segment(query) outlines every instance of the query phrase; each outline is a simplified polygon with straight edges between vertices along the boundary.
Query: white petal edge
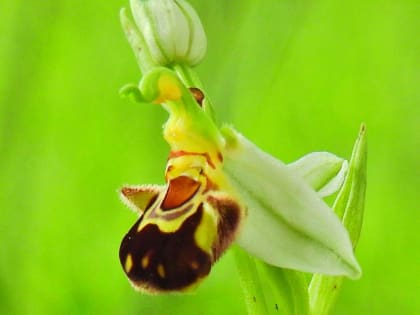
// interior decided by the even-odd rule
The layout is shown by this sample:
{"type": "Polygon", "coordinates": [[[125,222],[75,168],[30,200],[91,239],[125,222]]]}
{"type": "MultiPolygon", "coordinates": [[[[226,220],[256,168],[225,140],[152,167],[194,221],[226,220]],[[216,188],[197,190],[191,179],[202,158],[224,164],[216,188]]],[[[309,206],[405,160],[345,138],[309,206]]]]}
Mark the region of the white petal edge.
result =
{"type": "Polygon", "coordinates": [[[314,152],[306,155],[294,162],[287,165],[288,169],[293,173],[304,179],[312,188],[316,190],[319,196],[323,198],[333,194],[339,190],[343,183],[348,169],[348,161],[328,152],[314,152]]]}
{"type": "Polygon", "coordinates": [[[190,24],[190,46],[188,50],[188,58],[187,60],[190,65],[193,66],[199,63],[204,57],[206,53],[207,49],[207,38],[205,33],[204,28],[198,15],[194,8],[186,1],[182,0],[177,0],[177,3],[181,8],[184,12],[186,19],[188,19],[190,24]]]}
{"type": "MultiPolygon", "coordinates": [[[[155,63],[160,64],[165,64],[169,62],[163,48],[160,45],[157,32],[155,23],[151,20],[153,12],[146,12],[145,4],[138,0],[130,0],[131,11],[135,22],[139,30],[142,34],[147,46],[151,56],[155,63]]],[[[163,11],[160,17],[161,20],[166,21],[168,20],[168,12],[163,11]]]]}

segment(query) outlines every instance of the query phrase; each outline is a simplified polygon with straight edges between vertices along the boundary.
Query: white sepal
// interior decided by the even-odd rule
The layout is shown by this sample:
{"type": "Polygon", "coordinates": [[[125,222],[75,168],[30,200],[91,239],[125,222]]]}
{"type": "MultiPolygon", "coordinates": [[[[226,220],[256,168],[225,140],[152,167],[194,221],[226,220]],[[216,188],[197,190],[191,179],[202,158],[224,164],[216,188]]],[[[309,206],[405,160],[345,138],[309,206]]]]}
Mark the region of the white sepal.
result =
{"type": "Polygon", "coordinates": [[[224,132],[227,142],[224,165],[225,172],[229,178],[233,187],[247,206],[248,210],[246,221],[238,238],[238,244],[250,253],[268,263],[280,267],[300,270],[315,273],[320,273],[332,275],[345,275],[354,279],[360,277],[361,271],[354,255],[348,233],[336,215],[300,175],[293,173],[285,164],[266,153],[231,128],[225,128],[224,132]]]}
{"type": "Polygon", "coordinates": [[[325,197],[337,192],[340,188],[346,176],[348,168],[348,163],[345,159],[340,158],[333,154],[328,152],[314,152],[304,156],[295,162],[294,162],[287,165],[288,169],[293,173],[301,177],[317,192],[320,197],[325,197]]]}

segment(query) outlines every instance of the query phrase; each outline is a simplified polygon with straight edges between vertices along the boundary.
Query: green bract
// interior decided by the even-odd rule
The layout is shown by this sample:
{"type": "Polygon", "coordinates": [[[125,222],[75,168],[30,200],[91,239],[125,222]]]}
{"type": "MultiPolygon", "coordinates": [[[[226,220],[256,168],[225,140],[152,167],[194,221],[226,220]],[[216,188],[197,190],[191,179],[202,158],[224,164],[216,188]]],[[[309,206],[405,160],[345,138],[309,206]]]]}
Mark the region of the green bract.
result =
{"type": "MultiPolygon", "coordinates": [[[[349,165],[348,173],[334,203],[333,208],[335,212],[341,219],[344,225],[349,232],[350,237],[354,249],[356,248],[359,238],[362,226],[364,209],[366,186],[367,150],[366,129],[365,125],[362,125],[358,138],[354,146],[349,165]]],[[[310,294],[310,303],[312,314],[317,315],[328,315],[333,307],[343,282],[343,277],[333,277],[319,274],[315,274],[310,283],[308,290],[310,294]]]]}

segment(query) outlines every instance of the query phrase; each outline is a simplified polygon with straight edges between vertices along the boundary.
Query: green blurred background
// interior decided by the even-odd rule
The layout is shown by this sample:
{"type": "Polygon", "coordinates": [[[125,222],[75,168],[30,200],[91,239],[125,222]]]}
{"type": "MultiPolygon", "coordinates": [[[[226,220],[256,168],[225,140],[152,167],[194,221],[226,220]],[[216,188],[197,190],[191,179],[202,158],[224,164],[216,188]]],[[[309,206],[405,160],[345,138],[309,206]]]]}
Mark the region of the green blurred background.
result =
{"type": "MultiPolygon", "coordinates": [[[[244,314],[245,308],[232,256],[226,254],[194,294],[150,297],[133,292],[120,267],[118,257],[119,242],[136,217],[120,203],[116,191],[124,183],[161,183],[168,149],[161,136],[161,128],[167,114],[158,107],[136,105],[120,98],[117,92],[121,85],[139,80],[136,62],[120,28],[118,12],[129,0],[86,1],[78,0],[31,1],[1,0],[0,9],[0,314],[244,314]]],[[[243,133],[267,151],[289,163],[310,151],[327,150],[348,158],[362,120],[367,123],[369,146],[368,185],[365,222],[357,253],[364,272],[361,281],[346,281],[334,314],[420,314],[419,253],[419,182],[420,132],[419,53],[420,5],[415,1],[264,0],[218,1],[191,0],[202,18],[209,38],[208,56],[197,69],[215,104],[220,120],[231,122],[243,133]]]]}

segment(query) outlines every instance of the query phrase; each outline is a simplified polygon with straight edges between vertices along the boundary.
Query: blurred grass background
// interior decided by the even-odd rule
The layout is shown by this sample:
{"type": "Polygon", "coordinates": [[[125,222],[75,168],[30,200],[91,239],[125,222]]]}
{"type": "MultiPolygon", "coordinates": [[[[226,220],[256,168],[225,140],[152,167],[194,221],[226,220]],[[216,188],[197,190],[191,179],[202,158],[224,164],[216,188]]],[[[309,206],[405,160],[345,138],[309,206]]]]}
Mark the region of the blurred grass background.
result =
{"type": "MultiPolygon", "coordinates": [[[[245,309],[232,257],[227,253],[195,294],[152,297],[140,295],[131,289],[119,265],[118,256],[119,241],[136,219],[118,200],[116,189],[124,183],[161,183],[168,149],[161,136],[161,126],[167,116],[160,108],[137,106],[118,97],[119,86],[139,79],[135,60],[120,28],[117,11],[129,1],[115,0],[102,1],[60,0],[41,1],[1,0],[0,8],[0,314],[244,314],[245,309]]],[[[348,158],[362,120],[367,123],[369,147],[368,184],[365,222],[357,254],[365,274],[360,281],[346,281],[334,314],[420,314],[419,253],[420,104],[419,81],[419,3],[415,1],[264,0],[220,1],[191,0],[202,18],[209,37],[208,55],[198,70],[215,104],[220,120],[229,122],[267,151],[289,163],[310,151],[327,150],[348,158]]]]}

